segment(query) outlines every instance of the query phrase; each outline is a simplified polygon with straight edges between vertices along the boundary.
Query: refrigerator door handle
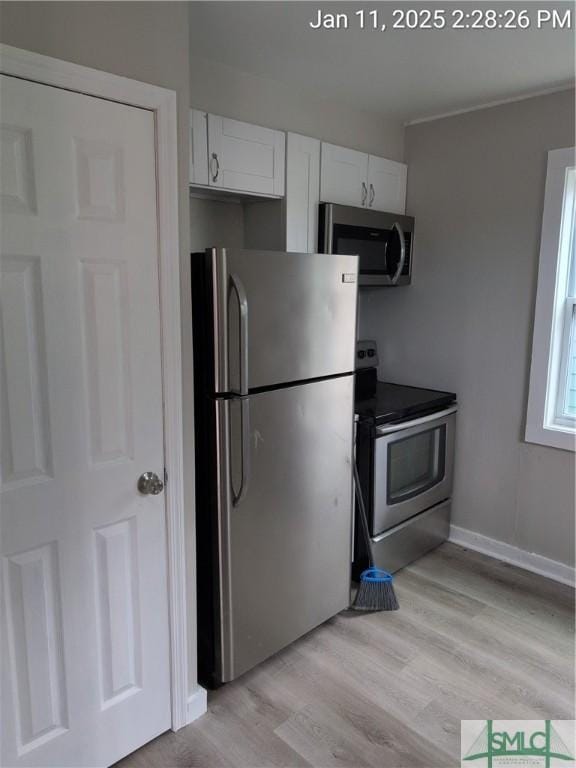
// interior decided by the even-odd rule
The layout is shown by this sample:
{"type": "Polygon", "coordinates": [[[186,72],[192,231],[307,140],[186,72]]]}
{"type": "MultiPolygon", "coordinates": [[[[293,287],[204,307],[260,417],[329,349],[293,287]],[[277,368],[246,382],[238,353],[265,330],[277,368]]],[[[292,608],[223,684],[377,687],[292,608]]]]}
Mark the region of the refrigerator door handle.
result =
{"type": "Polygon", "coordinates": [[[250,406],[248,397],[240,397],[241,417],[241,441],[240,445],[241,451],[241,481],[240,488],[237,495],[232,487],[232,501],[234,507],[238,507],[245,497],[248,490],[250,471],[250,406]]]}
{"type": "Polygon", "coordinates": [[[213,248],[215,249],[206,249],[212,264],[214,341],[214,375],[216,392],[229,392],[228,363],[228,275],[226,250],[213,248]]]}
{"type": "Polygon", "coordinates": [[[238,275],[230,273],[230,283],[231,287],[236,293],[239,305],[240,321],[240,352],[239,356],[240,370],[240,390],[239,394],[243,397],[248,396],[248,302],[245,289],[238,275]]]}

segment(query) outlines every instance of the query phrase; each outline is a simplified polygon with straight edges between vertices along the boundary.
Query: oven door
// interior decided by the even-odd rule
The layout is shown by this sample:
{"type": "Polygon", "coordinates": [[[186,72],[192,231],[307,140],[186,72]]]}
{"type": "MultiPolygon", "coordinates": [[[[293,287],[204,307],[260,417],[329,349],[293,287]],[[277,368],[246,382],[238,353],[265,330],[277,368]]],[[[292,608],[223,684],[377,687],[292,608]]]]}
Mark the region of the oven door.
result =
{"type": "Polygon", "coordinates": [[[450,497],[452,493],[456,407],[452,406],[446,410],[403,423],[378,427],[376,431],[374,453],[374,488],[371,533],[376,536],[384,531],[450,497]]]}

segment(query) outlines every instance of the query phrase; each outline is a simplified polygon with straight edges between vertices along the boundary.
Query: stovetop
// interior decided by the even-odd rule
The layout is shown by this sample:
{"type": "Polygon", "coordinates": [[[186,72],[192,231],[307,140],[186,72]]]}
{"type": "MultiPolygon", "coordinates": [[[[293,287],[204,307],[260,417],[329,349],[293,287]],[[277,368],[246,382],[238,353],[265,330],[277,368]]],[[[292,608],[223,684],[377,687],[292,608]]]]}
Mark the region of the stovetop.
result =
{"type": "Polygon", "coordinates": [[[360,420],[371,420],[375,426],[409,419],[446,408],[457,400],[454,393],[408,386],[386,382],[376,381],[374,369],[374,379],[366,383],[366,377],[367,371],[357,372],[356,385],[356,397],[355,410],[360,420]]]}

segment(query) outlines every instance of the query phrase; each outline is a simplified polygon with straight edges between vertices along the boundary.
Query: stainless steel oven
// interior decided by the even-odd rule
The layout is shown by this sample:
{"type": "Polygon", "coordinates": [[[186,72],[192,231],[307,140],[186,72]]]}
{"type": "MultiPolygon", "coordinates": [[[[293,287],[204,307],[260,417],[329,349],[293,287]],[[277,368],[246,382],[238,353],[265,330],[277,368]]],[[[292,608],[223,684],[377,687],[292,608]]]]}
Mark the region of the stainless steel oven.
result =
{"type": "Polygon", "coordinates": [[[373,501],[371,520],[371,534],[375,536],[449,498],[452,492],[453,476],[455,424],[457,407],[453,406],[442,411],[399,423],[376,427],[374,436],[373,501]]]}
{"type": "Polygon", "coordinates": [[[414,219],[408,216],[322,202],[320,206],[319,225],[319,248],[321,252],[340,254],[359,254],[358,284],[362,286],[389,287],[408,285],[411,281],[413,257],[414,227],[414,219]]]}
{"type": "MultiPolygon", "coordinates": [[[[454,466],[457,402],[456,393],[403,385],[377,380],[378,357],[375,341],[358,341],[357,348],[355,408],[356,416],[356,460],[370,531],[373,559],[376,566],[392,572],[401,568],[445,541],[449,535],[454,466]]],[[[353,571],[356,578],[367,565],[367,553],[364,541],[356,526],[353,571]]]]}

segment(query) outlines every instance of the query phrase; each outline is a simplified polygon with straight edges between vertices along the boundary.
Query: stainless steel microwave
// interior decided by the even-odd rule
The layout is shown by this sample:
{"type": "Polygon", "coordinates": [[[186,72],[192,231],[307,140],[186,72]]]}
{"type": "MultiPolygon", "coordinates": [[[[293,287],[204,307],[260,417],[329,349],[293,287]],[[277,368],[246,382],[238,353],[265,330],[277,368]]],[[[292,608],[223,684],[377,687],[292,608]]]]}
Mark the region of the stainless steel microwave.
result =
{"type": "Polygon", "coordinates": [[[320,206],[319,225],[319,251],[327,253],[348,254],[359,254],[359,275],[358,282],[360,286],[387,287],[409,285],[411,280],[413,257],[414,227],[414,218],[408,216],[322,202],[320,206]]]}

